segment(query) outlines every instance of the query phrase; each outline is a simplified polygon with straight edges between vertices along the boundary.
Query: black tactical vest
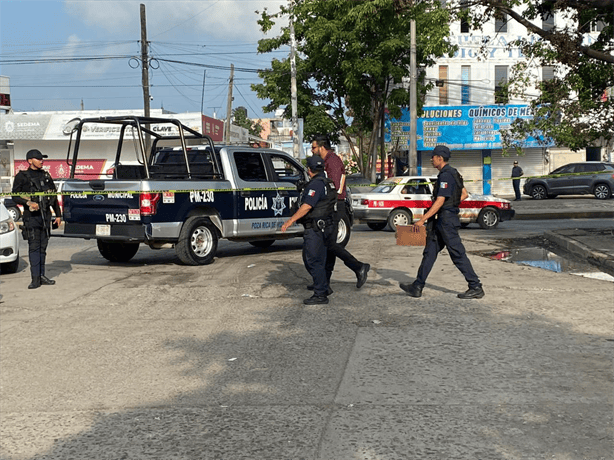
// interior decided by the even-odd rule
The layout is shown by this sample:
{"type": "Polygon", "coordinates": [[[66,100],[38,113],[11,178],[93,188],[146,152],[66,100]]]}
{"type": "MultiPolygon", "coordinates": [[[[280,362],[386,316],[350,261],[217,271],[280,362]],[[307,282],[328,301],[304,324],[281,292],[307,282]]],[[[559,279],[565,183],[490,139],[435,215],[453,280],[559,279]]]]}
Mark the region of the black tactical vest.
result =
{"type": "Polygon", "coordinates": [[[325,198],[320,200],[310,211],[305,217],[307,219],[314,220],[325,219],[332,219],[337,201],[337,192],[333,181],[323,175],[314,176],[313,181],[318,180],[324,182],[326,193],[325,198]]]}
{"type": "MultiPolygon", "coordinates": [[[[455,180],[455,186],[454,191],[452,196],[446,197],[442,208],[458,208],[460,204],[461,200],[462,191],[464,187],[464,182],[462,177],[458,171],[454,168],[450,168],[453,176],[455,180]]],[[[433,196],[437,198],[440,184],[439,179],[435,183],[433,196]]]]}

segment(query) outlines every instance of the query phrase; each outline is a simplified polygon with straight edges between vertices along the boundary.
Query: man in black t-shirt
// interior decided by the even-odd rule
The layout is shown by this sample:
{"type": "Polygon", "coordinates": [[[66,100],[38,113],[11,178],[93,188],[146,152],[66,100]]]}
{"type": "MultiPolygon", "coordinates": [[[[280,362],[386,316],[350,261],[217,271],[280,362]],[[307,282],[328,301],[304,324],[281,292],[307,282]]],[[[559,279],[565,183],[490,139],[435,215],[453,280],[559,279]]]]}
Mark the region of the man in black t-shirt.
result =
{"type": "Polygon", "coordinates": [[[513,166],[511,175],[515,194],[515,201],[521,201],[520,184],[520,177],[523,176],[523,172],[522,168],[518,165],[518,161],[514,161],[514,165],[513,166]]]}

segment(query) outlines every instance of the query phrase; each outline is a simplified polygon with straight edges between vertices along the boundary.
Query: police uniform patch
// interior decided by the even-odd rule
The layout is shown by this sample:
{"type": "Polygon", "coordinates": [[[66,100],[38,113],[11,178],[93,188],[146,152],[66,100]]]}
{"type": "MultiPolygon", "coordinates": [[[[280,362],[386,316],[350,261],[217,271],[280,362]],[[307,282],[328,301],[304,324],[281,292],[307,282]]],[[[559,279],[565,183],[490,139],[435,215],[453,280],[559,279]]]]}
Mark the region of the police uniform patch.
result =
{"type": "Polygon", "coordinates": [[[315,192],[316,194],[315,190],[309,190],[308,195],[308,196],[312,197],[315,196],[315,192]]]}
{"type": "Polygon", "coordinates": [[[448,183],[444,182],[440,183],[440,188],[446,189],[447,187],[448,189],[448,183]]]}

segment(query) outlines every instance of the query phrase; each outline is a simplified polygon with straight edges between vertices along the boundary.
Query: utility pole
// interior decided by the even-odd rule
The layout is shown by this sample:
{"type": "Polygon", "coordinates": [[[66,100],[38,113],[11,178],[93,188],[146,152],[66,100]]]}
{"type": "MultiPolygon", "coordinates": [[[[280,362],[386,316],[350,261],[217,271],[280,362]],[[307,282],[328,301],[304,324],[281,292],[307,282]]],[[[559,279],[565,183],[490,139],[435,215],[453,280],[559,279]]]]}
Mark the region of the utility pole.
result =
{"type": "Polygon", "coordinates": [[[142,75],[142,83],[144,102],[144,113],[145,117],[150,117],[150,102],[149,83],[148,46],[146,26],[146,13],[144,4],[140,4],[141,37],[141,53],[142,75]]]}
{"type": "Polygon", "coordinates": [[[290,59],[291,61],[291,98],[292,120],[292,128],[293,136],[292,134],[293,148],[293,156],[298,159],[300,155],[298,118],[297,97],[296,59],[296,40],[294,31],[293,4],[293,0],[290,0],[290,19],[289,23],[290,29],[291,51],[290,59]]]}
{"type": "Polygon", "coordinates": [[[204,70],[203,83],[202,93],[201,102],[201,114],[204,114],[204,104],[205,88],[206,74],[206,70],[204,70]]]}
{"type": "Polygon", "coordinates": [[[410,24],[410,110],[410,141],[408,157],[408,166],[410,174],[417,174],[417,75],[416,52],[416,23],[415,19],[411,19],[410,24]]]}
{"type": "MultiPolygon", "coordinates": [[[[146,12],[144,4],[140,4],[141,35],[141,52],[142,74],[142,83],[144,103],[144,117],[150,117],[150,101],[151,99],[149,89],[149,69],[148,46],[146,26],[146,12]]],[[[143,152],[145,156],[149,155],[151,142],[149,134],[146,134],[144,139],[145,145],[145,152],[143,152]]]]}
{"type": "Polygon", "coordinates": [[[231,131],[230,127],[232,110],[233,93],[234,71],[234,64],[231,64],[231,70],[229,84],[227,106],[227,113],[225,131],[225,135],[224,139],[226,144],[230,144],[230,137],[231,131]]]}

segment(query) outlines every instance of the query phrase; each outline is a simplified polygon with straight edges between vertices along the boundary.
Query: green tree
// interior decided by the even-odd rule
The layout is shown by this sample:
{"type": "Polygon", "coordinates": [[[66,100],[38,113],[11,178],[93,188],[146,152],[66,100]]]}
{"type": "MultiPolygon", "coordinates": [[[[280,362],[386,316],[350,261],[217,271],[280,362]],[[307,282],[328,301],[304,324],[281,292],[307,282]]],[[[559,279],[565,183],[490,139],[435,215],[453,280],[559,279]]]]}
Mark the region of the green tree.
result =
{"type": "Polygon", "coordinates": [[[530,37],[522,38],[509,45],[519,47],[527,59],[516,66],[509,81],[510,94],[521,97],[526,94],[541,94],[537,97],[525,97],[532,106],[535,116],[533,120],[517,120],[510,131],[503,133],[506,145],[521,148],[523,139],[528,135],[537,136],[541,133],[554,140],[557,145],[565,145],[575,150],[594,145],[614,142],[614,70],[614,0],[547,0],[540,2],[529,0],[469,0],[455,11],[477,28],[489,19],[507,17],[523,25],[538,41],[530,37]],[[529,68],[533,66],[554,66],[555,76],[552,80],[544,81],[529,78],[529,68]],[[558,13],[566,13],[568,18],[563,25],[558,20],[552,29],[543,23],[558,13]],[[592,29],[597,37],[590,41],[585,40],[586,34],[592,29]]]}
{"type": "MultiPolygon", "coordinates": [[[[410,6],[396,0],[295,0],[292,12],[297,46],[298,116],[304,118],[305,138],[309,139],[313,134],[320,133],[345,137],[354,153],[354,137],[371,153],[368,166],[356,155],[354,159],[362,172],[375,179],[376,141],[384,111],[387,107],[393,116],[400,116],[400,107],[409,103],[409,90],[400,85],[404,76],[409,77],[410,51],[410,20],[415,18],[419,32],[417,52],[418,65],[433,65],[437,57],[453,52],[454,48],[447,43],[449,14],[439,1],[415,3],[410,6]]],[[[259,72],[264,83],[251,86],[261,99],[271,99],[264,110],[270,112],[285,106],[284,116],[291,117],[290,63],[288,59],[272,59],[271,68],[259,72]]],[[[259,40],[259,52],[264,53],[277,50],[290,44],[289,27],[284,27],[278,37],[259,40]]],[[[283,6],[279,14],[270,15],[265,9],[258,22],[265,33],[282,17],[287,18],[290,11],[283,6]]],[[[433,83],[425,83],[421,90],[426,91],[433,83]]]]}
{"type": "Polygon", "coordinates": [[[259,137],[263,129],[259,122],[255,122],[248,118],[247,114],[247,110],[243,107],[238,107],[232,111],[233,119],[233,123],[238,126],[242,127],[248,130],[249,134],[254,136],[259,137]]]}

